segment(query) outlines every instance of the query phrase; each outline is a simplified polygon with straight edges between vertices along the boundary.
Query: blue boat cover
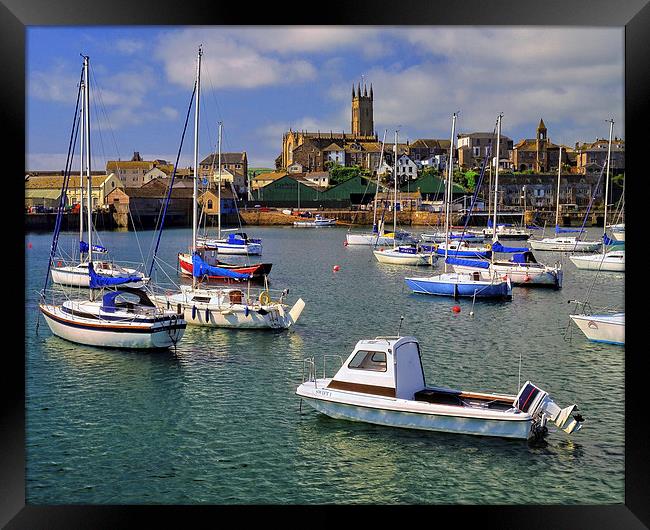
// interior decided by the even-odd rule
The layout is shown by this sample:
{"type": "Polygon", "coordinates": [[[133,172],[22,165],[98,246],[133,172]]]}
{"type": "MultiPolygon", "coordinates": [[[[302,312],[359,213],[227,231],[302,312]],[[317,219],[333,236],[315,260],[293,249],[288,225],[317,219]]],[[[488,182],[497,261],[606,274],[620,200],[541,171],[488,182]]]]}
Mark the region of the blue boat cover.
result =
{"type": "Polygon", "coordinates": [[[498,241],[497,241],[491,245],[494,252],[507,253],[524,252],[529,250],[528,247],[508,247],[504,246],[498,241]]]}
{"type": "MultiPolygon", "coordinates": [[[[81,240],[80,241],[80,252],[83,253],[87,253],[89,248],[88,245],[85,241],[81,240]]],[[[104,247],[99,245],[93,245],[93,252],[106,253],[107,251],[108,250],[104,247]]]]}
{"type": "Polygon", "coordinates": [[[226,240],[227,243],[230,244],[244,245],[246,241],[244,237],[243,238],[241,234],[229,234],[226,240]]]}
{"type": "Polygon", "coordinates": [[[537,263],[533,253],[529,250],[521,253],[517,253],[513,254],[512,258],[510,261],[514,263],[519,263],[523,264],[530,263],[537,263]]]}
{"type": "Polygon", "coordinates": [[[138,282],[142,281],[142,277],[134,275],[124,276],[110,276],[100,275],[96,273],[92,262],[90,262],[88,267],[90,279],[89,288],[94,289],[119,285],[134,282],[138,282]]]}
{"type": "Polygon", "coordinates": [[[608,246],[623,245],[625,244],[625,242],[612,239],[607,236],[607,234],[603,234],[603,239],[604,245],[608,246]]]}
{"type": "Polygon", "coordinates": [[[417,248],[413,247],[398,247],[398,252],[401,253],[413,254],[413,255],[417,254],[417,248]]]}
{"type": "Polygon", "coordinates": [[[562,233],[576,233],[578,232],[581,233],[585,231],[582,229],[576,229],[562,228],[556,225],[555,230],[555,234],[562,233]]]}
{"type": "Polygon", "coordinates": [[[193,277],[202,277],[206,275],[211,276],[219,276],[238,279],[249,279],[253,276],[250,274],[238,273],[224,268],[211,266],[203,261],[199,255],[194,254],[192,259],[193,267],[193,277]]]}
{"type": "Polygon", "coordinates": [[[454,265],[462,265],[479,268],[485,269],[489,268],[490,263],[486,261],[478,260],[455,258],[448,257],[445,261],[447,264],[454,265]]]}

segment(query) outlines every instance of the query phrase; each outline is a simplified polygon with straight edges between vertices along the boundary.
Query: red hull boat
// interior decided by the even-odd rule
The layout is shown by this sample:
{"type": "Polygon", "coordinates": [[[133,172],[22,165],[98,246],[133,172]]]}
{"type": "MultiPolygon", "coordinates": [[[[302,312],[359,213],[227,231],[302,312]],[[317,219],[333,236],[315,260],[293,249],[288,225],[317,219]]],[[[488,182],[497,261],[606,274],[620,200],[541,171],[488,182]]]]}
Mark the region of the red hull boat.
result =
{"type": "MultiPolygon", "coordinates": [[[[252,275],[251,280],[261,280],[270,273],[272,267],[272,263],[259,263],[244,265],[231,264],[222,262],[217,259],[215,251],[199,252],[202,259],[210,265],[239,273],[252,275]]],[[[193,267],[190,253],[179,253],[178,256],[181,273],[188,276],[192,276],[193,267]]],[[[245,280],[239,280],[217,275],[208,275],[206,279],[233,282],[247,281],[245,280]]]]}

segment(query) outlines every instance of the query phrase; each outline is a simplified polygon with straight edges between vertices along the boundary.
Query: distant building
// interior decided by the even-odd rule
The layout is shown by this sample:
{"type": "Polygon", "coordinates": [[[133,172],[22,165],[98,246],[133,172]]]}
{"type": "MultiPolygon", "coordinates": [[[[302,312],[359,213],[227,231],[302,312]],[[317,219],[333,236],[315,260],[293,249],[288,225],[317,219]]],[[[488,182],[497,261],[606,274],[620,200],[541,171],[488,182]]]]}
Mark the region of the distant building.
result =
{"type": "MultiPolygon", "coordinates": [[[[547,133],[547,128],[541,118],[537,130],[536,138],[520,140],[512,149],[512,166],[515,171],[524,171],[531,170],[537,173],[548,172],[558,168],[560,145],[552,143],[549,139],[547,133]]],[[[562,146],[562,164],[569,164],[569,158],[568,154],[569,148],[562,146]]]]}
{"type": "MultiPolygon", "coordinates": [[[[575,147],[576,159],[576,172],[585,175],[585,174],[600,173],[604,165],[606,165],[609,139],[597,139],[594,143],[576,143],[575,147]]],[[[625,141],[616,137],[612,140],[610,164],[610,175],[620,174],[625,172],[625,141]]]]}
{"type": "Polygon", "coordinates": [[[415,162],[429,160],[433,157],[439,155],[443,155],[448,156],[450,144],[450,139],[418,139],[410,145],[409,154],[410,158],[415,162]]]}
{"type": "MultiPolygon", "coordinates": [[[[247,191],[247,182],[248,168],[247,153],[245,152],[235,152],[221,153],[222,181],[231,182],[239,195],[244,195],[247,191]],[[224,170],[229,174],[225,176],[224,170]]],[[[201,161],[199,165],[199,177],[202,179],[208,178],[216,182],[218,179],[219,153],[213,153],[201,161]]]]}
{"type": "Polygon", "coordinates": [[[418,176],[418,168],[417,164],[406,155],[403,155],[398,158],[397,165],[397,175],[400,180],[411,179],[416,179],[418,176]]]}
{"type": "MultiPolygon", "coordinates": [[[[41,205],[52,207],[58,207],[64,180],[63,174],[50,174],[37,176],[31,174],[25,177],[25,206],[41,205]]],[[[114,175],[94,174],[91,180],[91,199],[93,208],[104,204],[106,195],[115,189],[124,187],[120,180],[114,175]]],[[[69,177],[65,203],[66,207],[79,203],[81,197],[80,184],[80,176],[76,174],[69,177]]],[[[84,189],[84,206],[86,201],[86,177],[83,181],[84,189]]]]}
{"type": "Polygon", "coordinates": [[[161,172],[167,176],[171,175],[174,165],[164,160],[144,161],[138,152],[134,152],[132,159],[128,161],[108,161],[106,165],[106,174],[114,173],[120,180],[125,187],[136,187],[141,186],[154,179],[159,177],[161,172]],[[149,174],[156,167],[156,172],[149,174]]]}
{"type": "MultiPolygon", "coordinates": [[[[496,133],[486,132],[474,132],[466,134],[459,134],[457,144],[457,156],[458,164],[464,168],[476,168],[480,167],[485,159],[486,155],[490,154],[490,158],[496,157],[496,151],[497,137],[496,133]]],[[[499,160],[509,160],[509,154],[513,147],[513,141],[508,137],[501,135],[499,143],[499,160]]]]}

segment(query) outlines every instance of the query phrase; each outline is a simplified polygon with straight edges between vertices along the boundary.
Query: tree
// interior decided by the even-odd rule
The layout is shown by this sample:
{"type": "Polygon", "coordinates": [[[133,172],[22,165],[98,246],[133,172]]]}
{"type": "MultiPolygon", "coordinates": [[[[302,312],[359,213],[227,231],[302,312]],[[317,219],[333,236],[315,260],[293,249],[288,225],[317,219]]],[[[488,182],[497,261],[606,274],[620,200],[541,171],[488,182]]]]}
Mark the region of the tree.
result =
{"type": "Polygon", "coordinates": [[[363,174],[363,170],[357,166],[346,167],[338,164],[333,164],[329,171],[329,176],[330,184],[335,185],[339,184],[348,180],[354,177],[359,176],[363,174]]]}

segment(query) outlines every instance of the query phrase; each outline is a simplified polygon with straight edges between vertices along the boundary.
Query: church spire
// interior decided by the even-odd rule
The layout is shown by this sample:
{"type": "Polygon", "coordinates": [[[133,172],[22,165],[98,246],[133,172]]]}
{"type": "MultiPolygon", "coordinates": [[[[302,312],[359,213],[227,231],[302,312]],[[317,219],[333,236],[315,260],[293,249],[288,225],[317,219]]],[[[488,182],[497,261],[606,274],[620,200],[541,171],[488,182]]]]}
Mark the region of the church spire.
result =
{"type": "Polygon", "coordinates": [[[355,88],[353,83],[352,86],[352,99],[355,99],[355,88]]]}

